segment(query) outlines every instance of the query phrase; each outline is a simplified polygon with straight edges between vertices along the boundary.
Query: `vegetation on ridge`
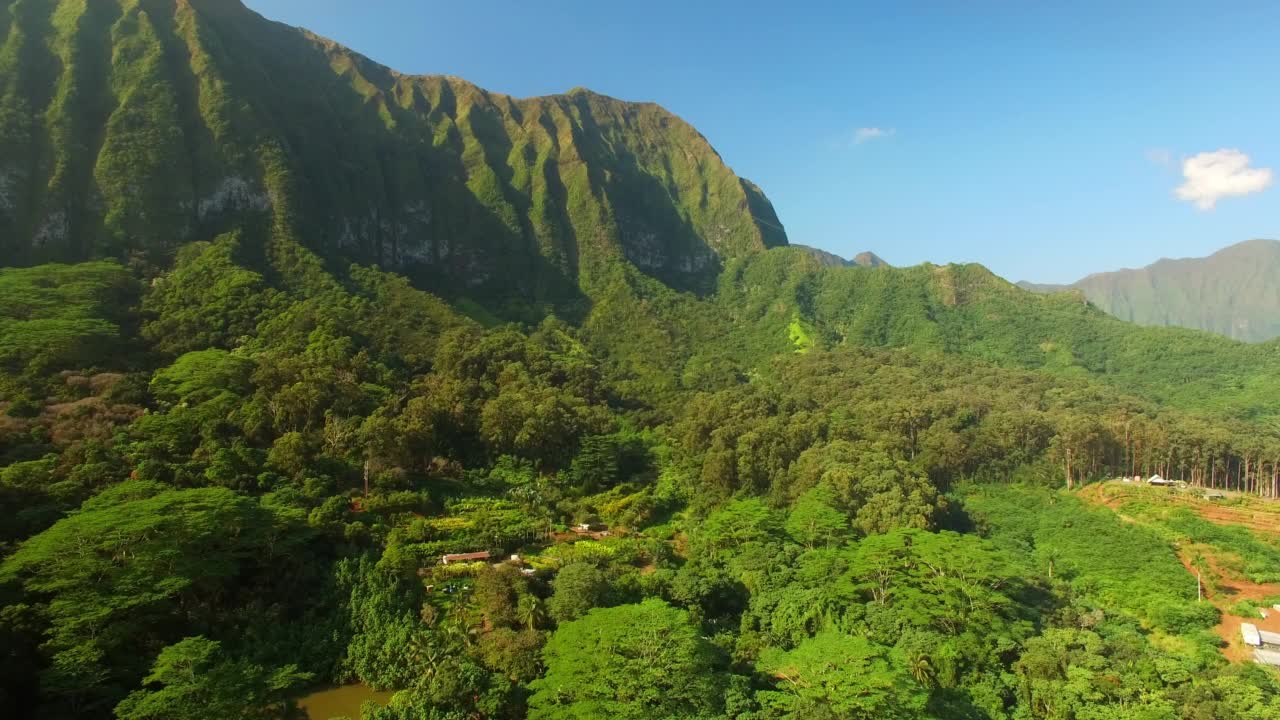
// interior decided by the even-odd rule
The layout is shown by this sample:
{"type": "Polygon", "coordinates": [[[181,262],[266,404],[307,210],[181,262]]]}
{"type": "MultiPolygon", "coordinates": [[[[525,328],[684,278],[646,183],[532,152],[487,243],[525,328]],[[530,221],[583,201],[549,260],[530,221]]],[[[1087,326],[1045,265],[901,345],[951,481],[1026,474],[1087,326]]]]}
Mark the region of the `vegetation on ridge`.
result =
{"type": "MultiPolygon", "coordinates": [[[[339,280],[291,249],[304,271],[284,286],[243,265],[238,238],[187,245],[173,270],[141,289],[114,263],[0,270],[0,287],[28,298],[6,329],[58,312],[89,323],[85,342],[34,341],[5,364],[5,422],[0,433],[0,510],[10,519],[0,577],[8,654],[4,702],[19,715],[148,717],[191,696],[279,715],[309,682],[357,680],[402,692],[367,717],[737,717],[1092,717],[1085,708],[1119,707],[1251,719],[1280,711],[1272,677],[1224,664],[1208,632],[1218,613],[1186,593],[1194,585],[1162,540],[1047,489],[1139,468],[1184,468],[1193,481],[1270,491],[1274,463],[1233,461],[1257,425],[1154,402],[1080,370],[981,361],[948,344],[948,312],[966,312],[988,292],[1042,300],[995,284],[900,327],[874,323],[876,287],[910,314],[909,294],[873,284],[843,316],[865,336],[835,335],[832,310],[778,306],[807,283],[850,282],[821,270],[759,280],[762,270],[789,267],[790,250],[775,250],[745,264],[708,300],[657,290],[670,304],[647,309],[608,297],[600,304],[625,324],[632,315],[682,319],[665,347],[621,344],[617,330],[548,319],[535,326],[485,328],[397,276],[354,266],[339,280]],[[630,650],[643,627],[671,638],[669,651],[630,650]],[[195,685],[170,670],[177,662],[210,668],[195,685]],[[484,550],[492,559],[441,565],[441,555],[484,550]],[[901,327],[931,339],[888,350],[901,327]],[[1097,667],[1087,684],[1055,667],[1097,667]],[[796,353],[794,325],[812,342],[796,353]],[[1001,489],[1008,479],[1043,489],[1001,489]],[[773,287],[772,301],[749,291],[773,287]]],[[[901,288],[937,269],[877,270],[901,288]]]]}
{"type": "Polygon", "coordinates": [[[626,103],[585,91],[524,101],[493,94],[454,78],[402,76],[334,43],[260,18],[236,1],[24,0],[10,4],[0,59],[0,251],[17,263],[136,257],[162,268],[180,243],[242,228],[253,253],[282,228],[326,259],[372,263],[401,270],[452,295],[481,291],[569,311],[582,304],[579,288],[607,283],[620,258],[671,285],[694,290],[709,287],[723,258],[786,243],[777,217],[759,189],[733,174],[697,130],[655,105],[626,103]]]}
{"type": "MultiPolygon", "coordinates": [[[[387,707],[365,707],[365,720],[692,718],[747,720],[922,718],[993,720],[1280,720],[1280,683],[1270,670],[1227,662],[1209,631],[1219,620],[1160,532],[1084,506],[1067,488],[1108,476],[1155,472],[1275,498],[1279,441],[1275,345],[1250,346],[1197,332],[1130,327],[1070,298],[1032,296],[976,266],[834,267],[786,242],[762,192],[733,175],[696,131],[656,106],[626,104],[586,92],[516,101],[452,79],[403,77],[320,38],[264,21],[234,2],[17,0],[0,7],[0,300],[0,711],[17,718],[297,717],[297,698],[321,684],[355,682],[396,693],[387,707]]],[[[1241,548],[1245,539],[1175,518],[1170,528],[1241,548]]]]}
{"type": "Polygon", "coordinates": [[[1280,242],[1272,240],[1252,240],[1231,246],[1204,258],[1164,259],[1142,269],[1097,273],[1068,286],[1020,283],[1023,287],[1040,292],[1080,291],[1091,303],[1116,317],[1143,325],[1188,327],[1212,332],[1244,341],[1257,342],[1269,340],[1280,335],[1280,292],[1277,288],[1280,277],[1280,242]]]}

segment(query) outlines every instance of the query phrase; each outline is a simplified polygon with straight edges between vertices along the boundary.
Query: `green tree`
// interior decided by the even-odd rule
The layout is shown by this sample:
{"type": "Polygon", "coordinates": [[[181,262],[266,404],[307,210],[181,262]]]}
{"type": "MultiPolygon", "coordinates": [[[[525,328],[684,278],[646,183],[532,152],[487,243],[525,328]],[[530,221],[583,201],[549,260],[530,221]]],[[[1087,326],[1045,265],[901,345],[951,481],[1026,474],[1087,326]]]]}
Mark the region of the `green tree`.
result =
{"type": "Polygon", "coordinates": [[[782,712],[781,717],[790,720],[911,720],[921,717],[928,698],[927,691],[891,659],[888,649],[874,644],[863,638],[832,631],[824,631],[790,651],[769,650],[761,659],[758,667],[778,679],[780,690],[761,692],[761,702],[782,712]]]}
{"type": "Polygon", "coordinates": [[[515,627],[521,622],[519,610],[522,598],[528,594],[528,582],[518,569],[508,564],[502,564],[497,566],[487,567],[480,571],[475,578],[473,598],[477,607],[485,616],[491,627],[515,627]]]}
{"type": "Polygon", "coordinates": [[[819,545],[828,546],[846,537],[848,528],[848,518],[834,507],[836,501],[834,493],[823,485],[808,491],[800,497],[789,513],[785,526],[788,533],[794,539],[811,549],[819,545]]]}
{"type": "Polygon", "coordinates": [[[543,601],[535,595],[527,594],[520,598],[516,611],[517,619],[530,631],[535,630],[546,618],[546,613],[543,601]]]}
{"type": "Polygon", "coordinates": [[[215,628],[225,609],[217,603],[223,593],[252,577],[254,570],[285,562],[307,536],[298,528],[289,533],[290,522],[249,498],[221,488],[173,490],[157,484],[137,481],[114,486],[84,503],[83,507],[31,539],[0,565],[0,580],[16,581],[36,597],[45,598],[44,613],[49,623],[45,648],[53,656],[45,677],[46,687],[72,703],[88,706],[117,700],[115,687],[130,686],[143,674],[152,659],[137,648],[171,643],[174,627],[215,628]]]}
{"type": "Polygon", "coordinates": [[[583,439],[581,447],[571,463],[569,474],[570,479],[577,491],[583,494],[590,494],[612,486],[617,482],[619,470],[619,450],[617,440],[607,436],[590,436],[583,439]]]}
{"type": "Polygon", "coordinates": [[[882,533],[900,527],[932,529],[941,502],[937,490],[924,475],[913,469],[908,462],[894,459],[883,447],[866,447],[853,463],[837,465],[823,474],[823,482],[832,488],[841,504],[851,513],[855,514],[855,525],[865,533],[882,533]]]}
{"type": "Polygon", "coordinates": [[[533,630],[515,630],[507,628],[499,628],[480,636],[476,651],[486,666],[496,672],[503,674],[513,682],[528,683],[539,676],[542,666],[540,652],[545,641],[545,633],[533,630]]]}
{"type": "Polygon", "coordinates": [[[157,279],[144,301],[143,308],[152,317],[143,326],[143,334],[160,351],[174,354],[211,348],[233,348],[253,332],[263,315],[274,301],[275,291],[267,287],[262,276],[237,265],[234,258],[240,246],[238,234],[220,236],[215,242],[198,242],[185,245],[179,253],[173,270],[157,279]]]}
{"type": "MultiPolygon", "coordinates": [[[[169,403],[186,403],[194,405],[206,402],[240,399],[250,393],[250,375],[253,369],[253,362],[246,357],[235,355],[224,350],[207,349],[187,353],[179,357],[168,367],[156,372],[151,381],[151,389],[157,398],[169,403]]],[[[220,406],[226,407],[226,403],[221,401],[220,406]]]]}
{"type": "Polygon", "coordinates": [[[583,618],[563,624],[553,635],[544,651],[546,674],[530,685],[534,692],[529,701],[529,720],[595,720],[601,717],[621,720],[669,720],[714,717],[720,710],[723,677],[717,668],[713,647],[702,638],[685,611],[670,607],[660,600],[651,599],[639,604],[592,610],[583,618]]]}
{"type": "Polygon", "coordinates": [[[143,682],[147,687],[133,692],[114,709],[118,720],[204,720],[208,718],[285,718],[283,702],[298,686],[312,679],[312,674],[300,672],[294,665],[273,669],[226,657],[219,643],[203,637],[190,637],[163,649],[143,682]]]}
{"type": "Polygon", "coordinates": [[[578,619],[603,603],[608,589],[608,578],[605,573],[595,566],[588,563],[577,562],[568,564],[561,568],[552,582],[553,593],[547,602],[547,609],[552,618],[560,623],[578,619]]]}
{"type": "Polygon", "coordinates": [[[94,262],[75,265],[45,265],[27,268],[0,268],[0,368],[33,380],[57,370],[87,367],[121,355],[122,328],[133,323],[132,310],[138,286],[126,268],[113,262],[94,262]]]}
{"type": "Polygon", "coordinates": [[[748,498],[730,503],[708,516],[693,535],[692,540],[694,552],[714,559],[719,553],[751,543],[767,542],[779,538],[782,533],[783,523],[779,514],[758,498],[748,498]]]}
{"type": "Polygon", "coordinates": [[[340,561],[338,568],[338,577],[343,587],[348,589],[346,608],[350,636],[343,669],[376,689],[408,688],[417,678],[434,673],[440,659],[450,654],[450,644],[438,627],[428,634],[421,621],[421,588],[392,572],[378,566],[370,557],[340,561]]]}

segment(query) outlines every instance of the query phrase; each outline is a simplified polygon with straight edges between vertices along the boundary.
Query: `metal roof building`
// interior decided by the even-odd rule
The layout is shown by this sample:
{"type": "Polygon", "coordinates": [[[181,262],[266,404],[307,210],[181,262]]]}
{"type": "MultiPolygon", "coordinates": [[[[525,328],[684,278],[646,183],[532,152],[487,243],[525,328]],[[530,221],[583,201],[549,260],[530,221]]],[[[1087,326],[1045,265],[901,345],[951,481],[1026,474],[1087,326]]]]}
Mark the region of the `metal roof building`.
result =
{"type": "Polygon", "coordinates": [[[1241,632],[1243,640],[1246,644],[1256,647],[1261,647],[1263,642],[1259,631],[1255,625],[1250,623],[1241,623],[1241,632]]]}
{"type": "Polygon", "coordinates": [[[448,554],[442,556],[440,564],[447,565],[453,562],[464,562],[490,559],[491,554],[487,551],[481,551],[479,552],[448,554]]]}
{"type": "Polygon", "coordinates": [[[1280,667],[1280,651],[1259,649],[1254,651],[1255,661],[1260,664],[1280,667]]]}

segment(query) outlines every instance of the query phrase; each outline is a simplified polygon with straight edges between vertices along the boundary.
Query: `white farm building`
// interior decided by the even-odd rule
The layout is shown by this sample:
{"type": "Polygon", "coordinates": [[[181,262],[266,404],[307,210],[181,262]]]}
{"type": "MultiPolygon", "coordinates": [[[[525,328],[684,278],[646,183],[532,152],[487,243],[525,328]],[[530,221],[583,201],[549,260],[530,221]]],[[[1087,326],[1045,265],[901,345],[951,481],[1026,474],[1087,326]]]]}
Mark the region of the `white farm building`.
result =
{"type": "Polygon", "coordinates": [[[1241,623],[1241,633],[1243,641],[1254,648],[1255,661],[1259,663],[1274,666],[1280,666],[1280,633],[1259,630],[1253,623],[1241,623]]]}

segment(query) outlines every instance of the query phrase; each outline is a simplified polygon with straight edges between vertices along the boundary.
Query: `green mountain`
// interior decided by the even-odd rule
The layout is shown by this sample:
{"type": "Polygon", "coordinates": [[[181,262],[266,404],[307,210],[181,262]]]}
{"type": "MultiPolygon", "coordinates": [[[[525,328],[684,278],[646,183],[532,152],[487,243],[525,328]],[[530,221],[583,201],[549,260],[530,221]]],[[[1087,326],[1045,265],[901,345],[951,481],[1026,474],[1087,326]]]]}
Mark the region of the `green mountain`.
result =
{"type": "Polygon", "coordinates": [[[626,103],[583,90],[546,98],[518,99],[491,93],[456,78],[405,76],[304,30],[267,21],[235,0],[20,0],[0,9],[0,254],[17,264],[113,257],[165,265],[180,245],[234,229],[250,231],[249,249],[260,253],[270,240],[295,240],[331,261],[374,263],[405,273],[443,292],[511,295],[528,301],[568,303],[622,260],[676,288],[707,289],[724,259],[786,244],[785,232],[760,189],[736,176],[695,129],[657,105],[626,103]]]}
{"type": "Polygon", "coordinates": [[[868,251],[857,254],[851,261],[838,255],[816,248],[800,245],[792,244],[794,247],[799,247],[810,253],[823,265],[834,267],[851,267],[855,266],[870,267],[888,266],[888,263],[872,252],[868,251]]]}
{"type": "Polygon", "coordinates": [[[854,264],[865,267],[876,267],[889,266],[889,264],[873,252],[865,251],[856,255],[853,259],[854,264]]]}
{"type": "MultiPolygon", "coordinates": [[[[188,244],[233,235],[217,251],[274,286],[314,293],[350,280],[352,263],[396,271],[480,322],[537,321],[551,313],[577,324],[640,395],[657,386],[670,399],[731,363],[748,371],[778,352],[849,345],[940,351],[1005,366],[1086,375],[1153,398],[1245,418],[1277,412],[1257,389],[1271,387],[1273,353],[1187,333],[1155,333],[1106,319],[1069,298],[1041,298],[1011,286],[978,266],[891,268],[871,252],[850,261],[810,248],[790,252],[783,227],[760,189],[735,175],[698,131],[656,105],[627,103],[585,91],[523,100],[490,93],[457,78],[405,76],[302,29],[267,21],[235,0],[115,0],[107,2],[23,0],[7,5],[0,26],[0,250],[10,265],[116,259],[150,278],[168,269],[188,244]]],[[[1248,287],[1264,292],[1258,253],[1277,246],[1255,242],[1219,254],[1214,267],[1250,269],[1248,287]]],[[[1185,277],[1199,277],[1187,263],[1172,263],[1185,277]]]]}
{"type": "MultiPolygon", "coordinates": [[[[790,252],[782,225],[760,189],[735,175],[698,131],[656,105],[623,102],[586,91],[521,100],[485,91],[457,78],[405,76],[308,32],[266,20],[234,0],[115,0],[108,2],[22,0],[4,8],[0,28],[0,250],[10,266],[116,258],[150,278],[170,268],[184,246],[232,234],[218,252],[277,287],[314,293],[349,280],[352,263],[397,271],[480,322],[537,321],[551,312],[582,327],[592,345],[629,378],[624,391],[669,398],[718,376],[730,364],[748,371],[778,352],[849,345],[940,351],[1005,366],[1087,376],[1157,399],[1243,418],[1280,412],[1258,389],[1272,387],[1273,353],[1187,333],[1160,334],[1112,321],[1068,298],[1041,298],[1017,289],[978,266],[891,268],[871,252],[850,261],[810,248],[790,252]]],[[[1231,257],[1272,244],[1238,247],[1231,257]]]]}
{"type": "Polygon", "coordinates": [[[801,327],[808,346],[830,348],[845,346],[900,348],[965,357],[996,365],[1042,371],[1066,377],[1089,377],[1130,392],[1184,408],[1241,418],[1280,416],[1280,404],[1271,400],[1280,390],[1280,345],[1274,342],[1251,345],[1188,329],[1143,327],[1108,316],[1073,293],[1036,294],[1007,282],[980,265],[924,265],[902,268],[829,267],[798,248],[782,248],[731,263],[720,283],[719,305],[740,323],[749,322],[751,335],[778,353],[784,339],[801,327]]]}
{"type": "MultiPolygon", "coordinates": [[[[404,76],[304,31],[268,22],[232,0],[13,0],[0,10],[0,718],[183,720],[299,717],[296,701],[322,688],[356,699],[394,690],[390,705],[333,712],[367,720],[702,718],[708,720],[1138,718],[1280,719],[1280,678],[1220,653],[1226,592],[1199,603],[1190,566],[1237,571],[1260,583],[1280,579],[1272,541],[1172,512],[1159,529],[1088,506],[1079,485],[1119,475],[1158,473],[1211,490],[1280,497],[1280,340],[1252,345],[1190,329],[1136,326],[1107,315],[1075,293],[1032,294],[975,265],[891,267],[869,252],[851,260],[791,245],[762,192],[734,174],[696,130],[655,105],[625,103],[583,91],[521,101],[450,78],[404,76]]],[[[1254,618],[1261,598],[1229,607],[1254,618]]]]}
{"type": "Polygon", "coordinates": [[[1247,342],[1258,342],[1280,336],[1280,242],[1272,240],[1252,240],[1228,247],[1205,258],[1165,259],[1143,268],[1093,274],[1071,285],[1044,285],[1020,283],[1023,287],[1038,292],[1080,291],[1093,304],[1118,318],[1143,325],[1188,327],[1204,330],[1247,342]]]}

